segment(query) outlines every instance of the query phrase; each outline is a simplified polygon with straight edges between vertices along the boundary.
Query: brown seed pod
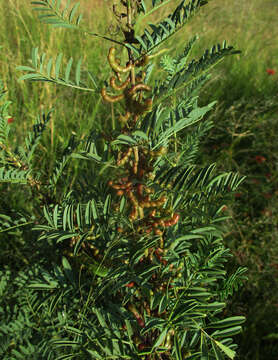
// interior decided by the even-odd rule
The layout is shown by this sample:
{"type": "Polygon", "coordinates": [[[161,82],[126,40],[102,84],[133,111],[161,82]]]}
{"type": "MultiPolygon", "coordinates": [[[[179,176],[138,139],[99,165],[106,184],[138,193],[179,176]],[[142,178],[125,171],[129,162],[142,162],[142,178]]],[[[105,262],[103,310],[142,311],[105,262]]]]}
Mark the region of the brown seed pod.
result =
{"type": "Polygon", "coordinates": [[[124,94],[122,94],[115,96],[111,96],[107,94],[106,89],[107,88],[102,88],[101,93],[102,96],[105,101],[112,103],[117,102],[123,99],[124,98],[124,94]]]}
{"type": "Polygon", "coordinates": [[[116,83],[116,79],[113,75],[110,79],[110,86],[114,89],[118,91],[124,90],[128,85],[130,82],[130,78],[128,77],[122,84],[118,85],[116,83]]]}
{"type": "Polygon", "coordinates": [[[126,67],[122,67],[115,58],[115,55],[116,49],[113,47],[112,46],[109,50],[108,56],[108,60],[111,67],[116,73],[125,73],[130,71],[132,67],[132,64],[128,64],[126,67]]]}
{"type": "Polygon", "coordinates": [[[172,225],[175,225],[178,221],[180,217],[180,215],[176,213],[173,215],[172,221],[172,225]]]}
{"type": "Polygon", "coordinates": [[[132,152],[132,148],[129,148],[124,154],[122,158],[120,159],[118,159],[117,164],[118,166],[123,165],[127,162],[132,152]]]}
{"type": "Polygon", "coordinates": [[[150,87],[147,85],[143,83],[138,83],[140,84],[133,85],[129,90],[128,88],[127,95],[127,96],[132,97],[136,96],[136,93],[139,91],[151,91],[151,87],[150,87]]]}
{"type": "Polygon", "coordinates": [[[141,196],[143,196],[143,191],[144,185],[142,184],[138,184],[137,187],[137,193],[141,196]]]}

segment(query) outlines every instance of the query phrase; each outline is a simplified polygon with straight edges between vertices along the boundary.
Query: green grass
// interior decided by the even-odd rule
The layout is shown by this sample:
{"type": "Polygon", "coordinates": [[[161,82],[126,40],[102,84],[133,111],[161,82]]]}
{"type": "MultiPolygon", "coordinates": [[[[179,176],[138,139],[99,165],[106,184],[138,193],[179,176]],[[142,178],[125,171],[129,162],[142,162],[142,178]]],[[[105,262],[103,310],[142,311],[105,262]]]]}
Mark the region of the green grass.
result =
{"type": "MultiPolygon", "coordinates": [[[[191,36],[198,32],[200,38],[191,57],[199,57],[205,49],[226,39],[228,43],[241,50],[242,54],[227,58],[212,70],[212,77],[200,94],[200,107],[214,100],[219,100],[215,110],[208,115],[214,122],[215,126],[204,141],[199,159],[200,163],[217,161],[219,170],[232,170],[248,176],[236,197],[226,208],[232,219],[226,223],[225,241],[236,257],[229,265],[240,264],[249,267],[249,282],[232,298],[228,311],[232,313],[247,316],[244,332],[238,339],[241,360],[277,360],[278,348],[278,240],[277,169],[278,147],[277,143],[278,123],[278,44],[276,40],[278,36],[277,18],[278,4],[277,0],[258,0],[237,2],[228,0],[215,0],[209,2],[178,36],[165,45],[173,53],[180,51],[191,36]],[[276,69],[275,75],[268,75],[267,69],[276,69]]],[[[0,3],[0,72],[12,104],[10,114],[15,120],[12,126],[14,141],[20,143],[39,112],[55,107],[49,131],[45,134],[40,153],[40,166],[51,171],[54,165],[56,153],[60,151],[73,132],[83,137],[91,127],[97,127],[100,122],[110,122],[110,112],[102,102],[99,94],[82,92],[45,83],[17,82],[22,73],[15,71],[17,65],[28,65],[32,47],[39,46],[39,53],[46,52],[50,58],[63,51],[65,60],[71,57],[77,62],[80,56],[84,56],[84,69],[96,74],[96,80],[100,83],[106,79],[109,69],[105,59],[110,44],[76,32],[53,29],[40,23],[27,0],[7,0],[0,3]]],[[[99,6],[99,1],[83,1],[81,3],[89,29],[104,33],[110,24],[103,23],[109,13],[99,6]]],[[[26,200],[18,186],[0,185],[0,190],[4,195],[0,208],[9,203],[24,207],[26,200]]],[[[64,186],[70,186],[77,178],[80,170],[78,162],[73,162],[64,186]]],[[[24,254],[18,253],[19,239],[13,254],[4,253],[20,263],[24,254]]],[[[160,18],[154,14],[153,21],[160,18]]],[[[160,13],[167,13],[166,8],[160,13]]]]}

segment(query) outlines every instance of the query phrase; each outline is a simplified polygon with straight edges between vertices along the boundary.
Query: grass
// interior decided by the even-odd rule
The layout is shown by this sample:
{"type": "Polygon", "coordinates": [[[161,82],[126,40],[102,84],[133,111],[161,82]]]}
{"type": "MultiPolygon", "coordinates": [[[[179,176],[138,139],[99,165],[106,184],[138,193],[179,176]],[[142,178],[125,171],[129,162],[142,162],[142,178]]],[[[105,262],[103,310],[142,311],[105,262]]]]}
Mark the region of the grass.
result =
{"type": "MultiPolygon", "coordinates": [[[[259,0],[236,2],[225,0],[215,0],[209,2],[178,36],[164,46],[172,49],[171,54],[180,51],[191,36],[198,32],[200,38],[192,54],[192,58],[201,56],[204,49],[224,40],[238,49],[242,50],[242,54],[227,58],[212,70],[212,77],[200,94],[200,107],[214,100],[219,100],[216,109],[207,115],[213,119],[215,126],[204,141],[199,159],[200,163],[217,161],[219,170],[235,171],[248,176],[232,203],[227,205],[227,212],[232,218],[226,224],[225,242],[235,254],[234,263],[249,267],[249,281],[231,300],[228,313],[248,316],[243,334],[238,339],[240,360],[277,360],[278,346],[278,284],[277,280],[278,270],[278,207],[277,203],[278,191],[277,183],[278,171],[277,165],[278,155],[277,135],[278,131],[278,43],[274,41],[278,35],[275,15],[278,10],[278,3],[274,0],[259,0]],[[266,69],[273,69],[277,72],[270,76],[266,69]]],[[[66,60],[72,56],[75,62],[84,55],[83,68],[97,74],[96,82],[104,82],[109,70],[103,59],[110,45],[90,36],[60,29],[53,29],[40,23],[27,0],[8,0],[0,2],[0,72],[12,104],[10,114],[14,119],[13,127],[14,141],[20,143],[40,111],[56,107],[49,131],[45,136],[41,150],[41,165],[50,171],[54,165],[56,153],[60,151],[73,132],[83,137],[90,127],[109,121],[109,116],[99,94],[74,91],[69,88],[57,87],[47,83],[30,83],[16,81],[23,74],[15,71],[17,65],[28,65],[32,47],[39,46],[39,53],[46,52],[48,57],[55,57],[61,50],[66,60]]],[[[104,33],[110,23],[103,23],[110,16],[99,1],[83,1],[80,6],[84,10],[84,23],[91,29],[104,33]]],[[[0,185],[0,191],[7,191],[11,203],[24,205],[25,200],[16,186],[0,185]]],[[[80,170],[76,161],[69,172],[65,187],[74,182],[80,170]]],[[[153,22],[160,17],[154,13],[153,22]]]]}

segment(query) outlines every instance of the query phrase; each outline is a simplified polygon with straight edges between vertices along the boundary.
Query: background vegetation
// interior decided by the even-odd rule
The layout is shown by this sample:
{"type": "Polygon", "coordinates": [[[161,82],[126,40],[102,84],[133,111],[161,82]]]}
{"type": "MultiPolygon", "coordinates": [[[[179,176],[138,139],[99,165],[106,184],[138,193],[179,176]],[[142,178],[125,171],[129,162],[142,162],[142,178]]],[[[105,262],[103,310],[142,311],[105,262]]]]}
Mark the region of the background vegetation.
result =
{"type": "MultiPolygon", "coordinates": [[[[213,70],[211,79],[205,86],[200,94],[199,105],[203,106],[214,100],[218,100],[216,110],[207,114],[214,122],[215,126],[204,141],[199,159],[200,163],[216,160],[219,170],[234,170],[248,177],[231,203],[227,204],[225,210],[232,218],[226,224],[226,243],[232,250],[235,256],[228,266],[244,265],[249,268],[249,280],[230,302],[230,314],[245,315],[247,319],[243,334],[238,337],[241,360],[277,360],[278,348],[278,190],[277,182],[278,174],[278,41],[278,29],[277,24],[278,2],[274,0],[232,1],[228,0],[212,0],[175,39],[175,42],[166,44],[173,54],[193,35],[198,32],[200,39],[193,51],[192,58],[198,56],[204,48],[208,48],[213,44],[225,40],[237,49],[242,50],[242,54],[227,58],[213,70]]],[[[98,74],[98,80],[106,78],[109,70],[103,59],[109,45],[97,39],[61,29],[54,30],[40,23],[31,9],[29,0],[6,0],[0,2],[0,76],[3,80],[12,104],[10,108],[15,142],[20,142],[41,110],[55,108],[49,132],[44,136],[40,160],[47,170],[54,166],[55,158],[73,131],[82,137],[93,124],[97,127],[99,122],[110,121],[110,114],[101,100],[100,94],[80,92],[45,83],[29,83],[16,81],[22,74],[16,71],[17,65],[28,65],[32,47],[39,46],[40,53],[45,52],[51,57],[62,51],[66,60],[72,56],[77,62],[80,53],[85,54],[83,68],[98,74]]],[[[106,6],[111,6],[112,1],[82,0],[81,5],[89,28],[113,32],[117,30],[114,23],[110,22],[110,14],[106,6]]],[[[20,229],[10,234],[10,239],[15,238],[14,242],[4,243],[4,236],[0,236],[2,254],[1,261],[12,262],[14,267],[20,267],[22,263],[30,261],[24,254],[24,245],[20,240],[20,229]]],[[[22,205],[27,201],[21,186],[0,184],[0,209],[22,205]]],[[[76,161],[69,172],[65,187],[74,182],[80,169],[76,161]]]]}

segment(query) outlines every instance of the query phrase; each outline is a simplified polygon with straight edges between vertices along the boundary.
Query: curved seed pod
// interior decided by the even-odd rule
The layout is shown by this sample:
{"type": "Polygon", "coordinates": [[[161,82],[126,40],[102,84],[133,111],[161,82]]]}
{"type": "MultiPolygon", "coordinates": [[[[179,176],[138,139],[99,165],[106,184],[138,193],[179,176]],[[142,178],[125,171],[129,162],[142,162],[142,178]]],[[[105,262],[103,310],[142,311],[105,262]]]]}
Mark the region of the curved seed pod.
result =
{"type": "Polygon", "coordinates": [[[129,64],[125,67],[121,67],[123,66],[119,65],[118,61],[116,61],[115,56],[116,49],[113,47],[112,46],[109,50],[108,56],[108,60],[111,67],[116,73],[124,73],[130,71],[132,67],[132,64],[129,64]]]}
{"type": "Polygon", "coordinates": [[[136,95],[135,93],[139,91],[150,91],[152,90],[151,87],[143,83],[138,83],[140,84],[133,85],[127,92],[127,96],[131,96],[129,97],[136,95]]]}
{"type": "Polygon", "coordinates": [[[111,96],[106,93],[106,88],[102,88],[101,93],[102,96],[105,101],[112,103],[122,100],[124,98],[124,94],[122,94],[115,96],[111,96]]]}
{"type": "Polygon", "coordinates": [[[118,91],[124,90],[128,85],[130,82],[130,78],[128,77],[122,84],[118,85],[116,83],[116,79],[113,75],[110,79],[110,86],[114,89],[118,91]]]}
{"type": "MultiPolygon", "coordinates": [[[[132,150],[132,148],[129,148],[121,159],[118,159],[117,164],[119,166],[125,164],[128,160],[131,154],[132,150]]],[[[124,177],[122,180],[124,181],[124,177]]]]}

